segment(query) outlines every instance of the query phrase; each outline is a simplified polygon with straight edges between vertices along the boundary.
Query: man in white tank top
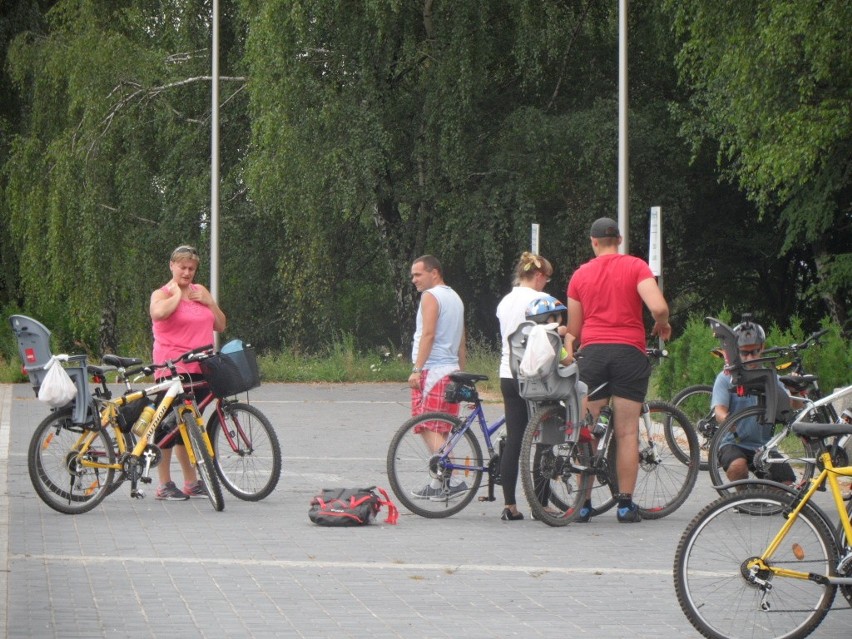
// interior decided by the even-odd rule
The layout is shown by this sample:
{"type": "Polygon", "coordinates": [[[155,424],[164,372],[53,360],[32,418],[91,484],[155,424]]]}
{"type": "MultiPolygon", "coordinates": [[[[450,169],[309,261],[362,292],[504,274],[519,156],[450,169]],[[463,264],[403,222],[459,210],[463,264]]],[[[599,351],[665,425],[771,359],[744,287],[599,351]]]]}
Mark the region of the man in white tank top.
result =
{"type": "MultiPolygon", "coordinates": [[[[444,392],[450,380],[448,374],[464,368],[466,355],[464,321],[464,306],[458,294],[445,284],[440,263],[434,256],[424,255],[413,262],[411,269],[412,282],[421,295],[421,299],[417,314],[412,353],[413,368],[408,383],[411,388],[412,416],[435,411],[458,415],[459,404],[445,402],[444,392]]],[[[431,451],[438,451],[447,437],[445,421],[430,427],[425,423],[420,432],[431,451]]],[[[432,496],[429,492],[434,490],[427,486],[422,497],[427,498],[432,496]]],[[[461,483],[449,488],[461,490],[461,483]]]]}

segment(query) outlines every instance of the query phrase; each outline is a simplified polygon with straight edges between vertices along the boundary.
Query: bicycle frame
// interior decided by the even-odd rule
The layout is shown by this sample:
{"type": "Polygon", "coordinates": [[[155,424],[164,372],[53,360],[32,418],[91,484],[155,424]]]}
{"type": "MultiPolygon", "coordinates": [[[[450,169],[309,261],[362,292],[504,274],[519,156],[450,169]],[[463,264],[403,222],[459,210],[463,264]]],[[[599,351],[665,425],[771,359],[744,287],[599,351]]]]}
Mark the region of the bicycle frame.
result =
{"type": "MultiPolygon", "coordinates": [[[[840,577],[820,575],[766,565],[778,548],[795,522],[799,514],[817,491],[823,486],[827,484],[843,530],[847,540],[852,540],[852,523],[846,515],[842,493],[837,477],[852,477],[852,466],[835,467],[832,461],[830,452],[823,450],[819,457],[822,467],[821,471],[801,497],[797,498],[797,505],[787,517],[784,524],[761,556],[749,562],[748,567],[755,580],[758,571],[767,570],[776,575],[792,578],[814,581],[821,584],[852,585],[852,577],[840,577]]],[[[852,386],[848,386],[832,394],[815,402],[798,413],[793,423],[807,416],[813,408],[826,403],[830,403],[852,392],[852,386]]]]}
{"type": "MultiPolygon", "coordinates": [[[[779,445],[791,432],[792,424],[798,421],[802,421],[818,408],[831,407],[830,414],[837,415],[833,407],[833,402],[850,392],[851,387],[847,387],[836,392],[831,395],[823,397],[817,400],[812,400],[806,397],[792,395],[787,391],[788,397],[793,401],[803,402],[806,406],[791,420],[786,422],[782,428],[765,443],[758,457],[755,461],[755,465],[784,464],[791,458],[781,453],[781,457],[771,457],[769,452],[776,451],[780,452],[779,445]]],[[[811,464],[815,464],[817,460],[813,458],[801,457],[795,457],[791,459],[811,464]]],[[[846,435],[841,438],[838,445],[844,446],[851,436],[846,435]]]]}
{"type": "Polygon", "coordinates": [[[149,448],[153,435],[171,409],[176,410],[177,426],[172,433],[179,432],[184,442],[191,465],[197,463],[183,420],[186,413],[190,412],[201,430],[208,452],[213,455],[212,446],[203,427],[203,418],[193,400],[186,395],[180,378],[176,376],[143,389],[128,393],[116,399],[98,399],[104,406],[100,416],[100,425],[102,429],[112,424],[120,460],[113,464],[106,464],[84,458],[97,433],[97,429],[87,430],[80,437],[74,447],[80,464],[86,467],[124,471],[125,454],[129,453],[128,467],[134,470],[142,459],[142,470],[130,472],[131,488],[131,497],[144,496],[138,488],[138,482],[150,483],[150,470],[160,456],[156,449],[149,448]],[[132,450],[128,450],[127,441],[116,422],[119,408],[164,391],[165,394],[156,408],[154,415],[144,432],[139,437],[132,450]],[[183,395],[184,399],[182,405],[175,406],[175,400],[183,395]]]}
{"type": "Polygon", "coordinates": [[[444,460],[444,468],[451,471],[474,471],[489,472],[489,464],[481,467],[468,464],[458,464],[453,462],[450,456],[457,443],[472,426],[474,422],[478,422],[484,438],[489,455],[489,461],[494,455],[494,449],[491,436],[505,424],[505,416],[500,417],[494,424],[490,425],[486,421],[481,401],[477,400],[472,411],[465,418],[461,428],[452,432],[438,453],[444,460]]]}
{"type": "Polygon", "coordinates": [[[805,493],[799,498],[795,507],[787,517],[784,524],[759,558],[750,561],[747,565],[755,580],[758,571],[768,571],[775,575],[791,578],[814,581],[821,584],[852,585],[852,577],[840,577],[825,575],[821,575],[771,566],[767,564],[783,541],[789,531],[797,520],[799,514],[810,501],[812,497],[826,482],[847,539],[852,539],[852,522],[847,518],[841,490],[838,481],[838,477],[852,477],[852,466],[836,467],[832,464],[830,452],[823,452],[820,456],[820,460],[824,465],[823,469],[805,493]]]}

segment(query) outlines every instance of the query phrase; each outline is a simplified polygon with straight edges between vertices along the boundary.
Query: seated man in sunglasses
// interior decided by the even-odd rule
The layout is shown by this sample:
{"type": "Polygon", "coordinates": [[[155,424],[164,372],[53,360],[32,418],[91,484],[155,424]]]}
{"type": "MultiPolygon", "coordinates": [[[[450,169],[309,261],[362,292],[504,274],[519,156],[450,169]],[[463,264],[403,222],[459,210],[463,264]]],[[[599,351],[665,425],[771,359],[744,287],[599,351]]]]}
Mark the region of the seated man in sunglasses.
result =
{"type": "MultiPolygon", "coordinates": [[[[756,451],[760,448],[772,437],[774,425],[761,422],[757,416],[749,416],[738,421],[735,429],[731,429],[724,438],[719,449],[719,463],[730,481],[748,479],[749,470],[754,471],[753,461],[756,451]]],[[[720,424],[731,415],[757,404],[759,398],[754,395],[738,396],[736,387],[731,384],[731,376],[725,370],[717,375],[713,388],[711,403],[715,411],[716,419],[720,424]]],[[[763,351],[766,339],[764,329],[756,323],[747,320],[737,325],[733,330],[736,335],[740,358],[747,367],[754,367],[748,361],[760,357],[763,351]]],[[[795,482],[795,475],[789,463],[769,464],[768,479],[789,485],[795,482]]],[[[785,408],[789,408],[789,400],[783,385],[778,381],[780,402],[786,403],[785,408]]],[[[781,457],[777,451],[772,451],[769,456],[781,457]]]]}

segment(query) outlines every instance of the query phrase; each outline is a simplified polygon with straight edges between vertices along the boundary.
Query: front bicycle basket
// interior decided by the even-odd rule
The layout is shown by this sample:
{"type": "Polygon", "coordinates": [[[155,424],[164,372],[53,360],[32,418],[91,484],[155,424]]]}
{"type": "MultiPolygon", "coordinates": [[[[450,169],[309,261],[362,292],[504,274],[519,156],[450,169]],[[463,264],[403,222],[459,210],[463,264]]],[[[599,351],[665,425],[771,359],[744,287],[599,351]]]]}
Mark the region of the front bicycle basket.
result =
{"type": "Polygon", "coordinates": [[[244,344],[239,340],[234,340],[224,346],[220,352],[206,359],[200,361],[201,371],[204,378],[214,395],[218,397],[229,397],[247,391],[260,385],[259,371],[254,350],[250,345],[244,344]]]}

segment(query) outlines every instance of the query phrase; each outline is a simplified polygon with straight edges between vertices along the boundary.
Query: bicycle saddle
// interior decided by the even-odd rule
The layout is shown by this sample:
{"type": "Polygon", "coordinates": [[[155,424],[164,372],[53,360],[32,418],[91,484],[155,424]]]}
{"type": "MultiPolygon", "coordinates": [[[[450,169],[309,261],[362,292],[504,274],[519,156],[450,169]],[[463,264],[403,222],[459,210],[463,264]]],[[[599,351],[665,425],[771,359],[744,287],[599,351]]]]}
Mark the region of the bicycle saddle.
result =
{"type": "Polygon", "coordinates": [[[105,364],[121,368],[125,368],[143,363],[143,360],[139,358],[122,357],[111,354],[107,354],[102,357],[102,362],[105,364]]]}
{"type": "Polygon", "coordinates": [[[818,376],[814,375],[803,375],[799,376],[789,375],[779,377],[780,381],[788,388],[796,392],[800,392],[808,389],[812,383],[818,380],[818,376]]]}
{"type": "Polygon", "coordinates": [[[449,374],[449,376],[452,380],[464,384],[472,384],[478,381],[488,380],[488,376],[479,374],[477,374],[460,372],[449,374]]]}
{"type": "Polygon", "coordinates": [[[852,424],[824,423],[800,422],[794,422],[791,427],[791,430],[798,435],[811,439],[822,439],[839,435],[847,434],[852,435],[852,424]]]}

